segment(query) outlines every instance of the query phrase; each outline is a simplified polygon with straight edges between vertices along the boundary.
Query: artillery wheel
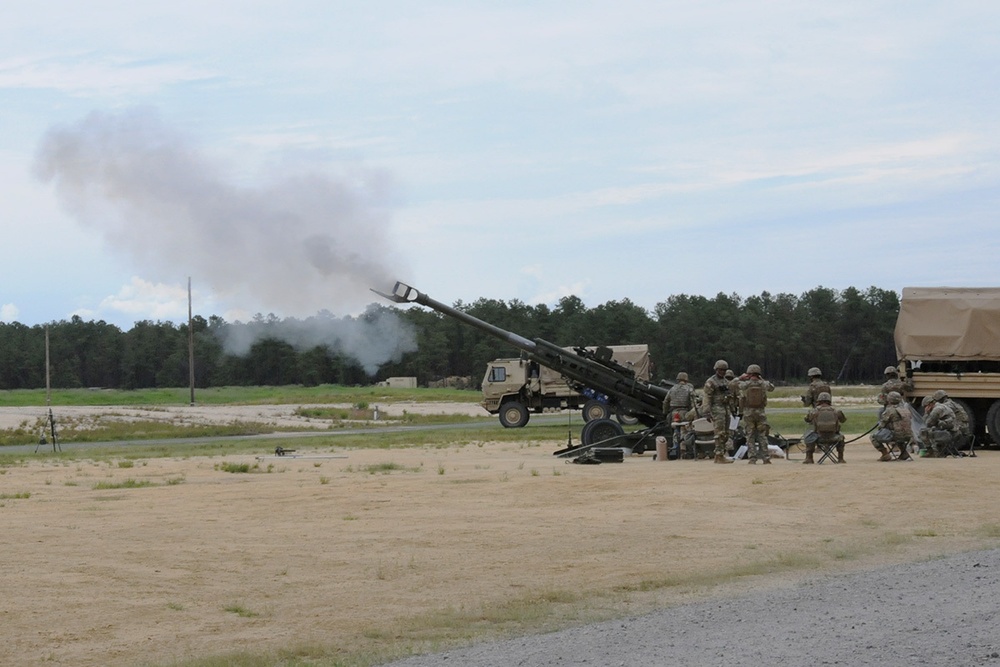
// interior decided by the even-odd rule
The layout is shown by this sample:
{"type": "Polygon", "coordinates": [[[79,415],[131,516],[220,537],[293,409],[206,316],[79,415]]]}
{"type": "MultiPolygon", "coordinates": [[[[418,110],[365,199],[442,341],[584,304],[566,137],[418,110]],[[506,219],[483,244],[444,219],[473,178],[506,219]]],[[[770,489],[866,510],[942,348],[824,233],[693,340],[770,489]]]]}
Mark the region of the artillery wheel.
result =
{"type": "Polygon", "coordinates": [[[1000,400],[996,400],[989,407],[986,418],[986,426],[994,446],[1000,445],[1000,400]]]}
{"type": "MultiPolygon", "coordinates": [[[[583,445],[591,445],[615,438],[624,435],[624,430],[620,424],[610,419],[605,418],[590,421],[585,424],[581,432],[581,441],[583,445]]],[[[614,442],[610,442],[605,446],[616,446],[614,442]]]]}
{"type": "Polygon", "coordinates": [[[611,409],[607,404],[595,399],[589,399],[584,405],[582,409],[583,417],[584,421],[588,423],[594,420],[607,419],[611,416],[611,409]]]}
{"type": "Polygon", "coordinates": [[[517,401],[509,401],[501,405],[499,413],[499,419],[501,424],[506,428],[519,428],[524,426],[528,423],[529,417],[529,413],[526,407],[521,403],[517,401]]]}

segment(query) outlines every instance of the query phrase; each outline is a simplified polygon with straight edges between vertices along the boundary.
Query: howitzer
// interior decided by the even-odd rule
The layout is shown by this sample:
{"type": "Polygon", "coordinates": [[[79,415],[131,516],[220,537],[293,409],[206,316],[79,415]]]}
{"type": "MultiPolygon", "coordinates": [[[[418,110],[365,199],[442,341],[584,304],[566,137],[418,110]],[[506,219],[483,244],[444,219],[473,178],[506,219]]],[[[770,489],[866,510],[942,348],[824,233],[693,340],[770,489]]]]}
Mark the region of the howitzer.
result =
{"type": "MultiPolygon", "coordinates": [[[[670,435],[671,427],[662,407],[669,388],[639,379],[632,370],[612,361],[609,348],[598,348],[595,352],[578,346],[572,352],[542,339],[530,340],[515,333],[507,331],[433,299],[410,286],[397,281],[391,295],[372,289],[377,294],[397,304],[419,304],[472,326],[520,349],[523,357],[558,372],[578,389],[588,388],[610,396],[625,414],[635,417],[645,428],[626,434],[620,423],[609,419],[596,419],[585,423],[580,437],[581,445],[558,451],[556,455],[567,456],[597,445],[630,448],[635,454],[653,448],[656,435],[670,435]]],[[[524,405],[512,405],[511,409],[525,410],[524,405]]]]}

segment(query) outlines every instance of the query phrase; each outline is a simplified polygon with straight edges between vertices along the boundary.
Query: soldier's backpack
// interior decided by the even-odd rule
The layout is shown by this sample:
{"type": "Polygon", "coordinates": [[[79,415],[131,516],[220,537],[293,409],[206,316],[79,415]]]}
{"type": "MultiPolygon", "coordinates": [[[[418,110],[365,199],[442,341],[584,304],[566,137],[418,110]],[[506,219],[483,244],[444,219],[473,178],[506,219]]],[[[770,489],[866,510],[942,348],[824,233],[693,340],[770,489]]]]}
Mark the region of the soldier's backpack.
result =
{"type": "Polygon", "coordinates": [[[745,389],[744,408],[756,409],[764,408],[767,402],[766,389],[762,384],[752,384],[745,389]]]}
{"type": "Polygon", "coordinates": [[[830,408],[828,409],[817,409],[814,421],[816,432],[823,436],[828,436],[836,434],[838,430],[839,420],[837,413],[835,409],[830,408]]]}

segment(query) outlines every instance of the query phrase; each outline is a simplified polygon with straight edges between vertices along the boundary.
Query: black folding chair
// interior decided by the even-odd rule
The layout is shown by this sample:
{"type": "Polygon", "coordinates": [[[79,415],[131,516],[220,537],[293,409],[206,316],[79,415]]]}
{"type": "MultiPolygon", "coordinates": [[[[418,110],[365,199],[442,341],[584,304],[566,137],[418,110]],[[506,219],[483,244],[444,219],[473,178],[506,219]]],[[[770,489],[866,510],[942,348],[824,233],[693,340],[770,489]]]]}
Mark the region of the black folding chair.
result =
{"type": "Polygon", "coordinates": [[[822,453],[820,457],[817,461],[817,464],[821,464],[828,459],[833,463],[837,463],[836,452],[837,445],[839,444],[839,439],[830,439],[821,437],[817,440],[816,445],[822,453]]]}

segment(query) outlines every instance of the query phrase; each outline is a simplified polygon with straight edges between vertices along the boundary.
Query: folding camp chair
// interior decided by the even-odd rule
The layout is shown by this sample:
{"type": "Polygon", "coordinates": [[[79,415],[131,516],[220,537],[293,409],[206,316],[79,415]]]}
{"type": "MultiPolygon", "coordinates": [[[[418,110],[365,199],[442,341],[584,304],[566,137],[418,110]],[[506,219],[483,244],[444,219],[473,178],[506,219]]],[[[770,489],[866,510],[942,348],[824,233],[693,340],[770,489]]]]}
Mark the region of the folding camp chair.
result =
{"type": "Polygon", "coordinates": [[[942,452],[944,457],[954,457],[959,458],[964,456],[958,449],[959,440],[963,437],[959,435],[955,435],[948,431],[940,430],[935,430],[933,433],[934,440],[940,452],[942,452]]]}
{"type": "Polygon", "coordinates": [[[819,438],[816,442],[816,446],[822,453],[819,459],[817,460],[817,464],[821,464],[828,459],[833,463],[837,463],[836,449],[840,439],[819,438]]]}

